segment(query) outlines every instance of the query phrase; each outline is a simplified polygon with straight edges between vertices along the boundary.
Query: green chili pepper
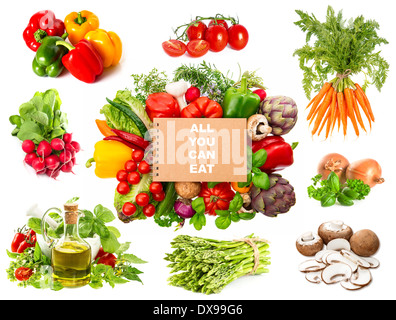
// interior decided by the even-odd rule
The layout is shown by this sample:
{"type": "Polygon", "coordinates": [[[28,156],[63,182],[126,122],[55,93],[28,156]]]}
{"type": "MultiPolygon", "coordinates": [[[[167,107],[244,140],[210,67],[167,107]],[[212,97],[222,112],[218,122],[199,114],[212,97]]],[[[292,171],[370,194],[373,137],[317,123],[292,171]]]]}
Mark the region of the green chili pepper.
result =
{"type": "Polygon", "coordinates": [[[222,105],[224,118],[248,118],[252,115],[256,113],[258,108],[260,104],[260,97],[256,94],[251,92],[247,87],[247,78],[242,76],[240,88],[230,87],[225,93],[222,105]]]}
{"type": "Polygon", "coordinates": [[[63,46],[57,46],[56,43],[58,41],[64,41],[63,37],[53,36],[48,36],[43,39],[41,44],[37,51],[34,59],[33,60],[32,67],[35,74],[42,77],[47,76],[52,77],[56,77],[60,75],[64,68],[62,61],[63,56],[68,53],[68,49],[63,46]]]}

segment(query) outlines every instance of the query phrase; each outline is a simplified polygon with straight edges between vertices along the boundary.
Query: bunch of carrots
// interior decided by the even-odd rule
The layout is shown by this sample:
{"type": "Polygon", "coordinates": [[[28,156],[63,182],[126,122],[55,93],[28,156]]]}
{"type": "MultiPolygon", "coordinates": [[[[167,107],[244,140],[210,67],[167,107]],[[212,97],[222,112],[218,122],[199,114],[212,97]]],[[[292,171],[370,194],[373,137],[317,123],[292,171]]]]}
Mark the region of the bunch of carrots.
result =
{"type": "Polygon", "coordinates": [[[337,122],[338,132],[342,124],[343,135],[346,137],[349,118],[353,126],[356,135],[359,136],[359,126],[367,133],[360,110],[361,109],[367,118],[371,130],[371,123],[375,120],[370,103],[365,93],[359,84],[354,82],[348,77],[337,77],[329,82],[325,83],[317,95],[311,100],[306,109],[311,108],[307,118],[310,126],[313,123],[312,135],[320,135],[323,129],[326,128],[326,139],[331,135],[337,122]]]}

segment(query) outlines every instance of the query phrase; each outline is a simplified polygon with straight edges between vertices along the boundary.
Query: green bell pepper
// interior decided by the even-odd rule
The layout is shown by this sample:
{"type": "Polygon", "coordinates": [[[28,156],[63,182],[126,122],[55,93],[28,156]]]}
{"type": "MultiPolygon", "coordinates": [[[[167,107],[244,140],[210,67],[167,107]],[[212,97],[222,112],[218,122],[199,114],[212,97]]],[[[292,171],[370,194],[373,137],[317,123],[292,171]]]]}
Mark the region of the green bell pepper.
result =
{"type": "Polygon", "coordinates": [[[32,68],[35,74],[42,77],[47,76],[52,77],[56,77],[60,75],[64,68],[62,61],[63,56],[68,53],[68,49],[63,46],[57,46],[56,43],[58,41],[64,41],[64,37],[52,36],[46,36],[43,40],[40,46],[37,51],[34,59],[33,58],[32,68]]]}
{"type": "Polygon", "coordinates": [[[225,93],[222,105],[223,109],[223,118],[248,118],[252,115],[256,113],[259,107],[260,103],[260,97],[256,94],[251,92],[247,87],[247,79],[244,75],[241,80],[241,84],[240,88],[231,87],[227,89],[225,93]]]}

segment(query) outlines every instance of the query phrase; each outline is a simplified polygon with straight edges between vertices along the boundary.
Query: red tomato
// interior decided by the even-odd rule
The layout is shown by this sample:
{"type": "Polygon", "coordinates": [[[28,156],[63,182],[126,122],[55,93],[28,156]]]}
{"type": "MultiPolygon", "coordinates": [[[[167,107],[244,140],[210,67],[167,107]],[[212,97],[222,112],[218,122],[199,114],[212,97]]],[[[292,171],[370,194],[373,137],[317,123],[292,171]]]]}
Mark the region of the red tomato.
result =
{"type": "Polygon", "coordinates": [[[33,270],[29,268],[25,267],[20,267],[15,270],[15,276],[17,280],[21,281],[25,281],[29,279],[32,275],[33,274],[33,270]]]}
{"type": "Polygon", "coordinates": [[[119,170],[117,173],[116,178],[119,182],[124,181],[126,181],[128,176],[128,172],[125,170],[119,170]]]}
{"type": "Polygon", "coordinates": [[[189,26],[186,32],[189,41],[196,40],[196,39],[200,40],[204,39],[204,35],[207,28],[207,27],[203,22],[199,21],[197,22],[195,22],[189,26]]]}
{"type": "Polygon", "coordinates": [[[135,200],[138,205],[143,207],[149,204],[150,198],[148,194],[146,193],[139,193],[136,197],[136,199],[135,200]]]}
{"type": "Polygon", "coordinates": [[[152,194],[157,194],[161,192],[162,190],[163,192],[163,187],[161,182],[152,182],[150,185],[149,189],[152,194]]]}
{"type": "Polygon", "coordinates": [[[25,234],[20,232],[16,233],[12,241],[11,246],[11,251],[16,253],[20,245],[25,239],[25,234]]]}
{"type": "Polygon", "coordinates": [[[135,172],[130,172],[127,177],[127,180],[129,184],[135,185],[139,183],[140,181],[140,174],[138,172],[134,171],[135,172]]]}
{"type": "Polygon", "coordinates": [[[217,25],[221,25],[227,29],[228,29],[228,25],[226,21],[227,20],[217,19],[216,20],[212,19],[209,24],[209,26],[219,24],[217,25]]]}
{"type": "Polygon", "coordinates": [[[129,202],[125,202],[122,209],[122,213],[126,216],[130,216],[133,215],[136,211],[136,207],[133,203],[129,202]]]}
{"type": "Polygon", "coordinates": [[[137,170],[137,163],[133,160],[129,160],[125,163],[124,167],[127,172],[132,172],[137,170]]]}
{"type": "Polygon", "coordinates": [[[120,194],[125,195],[129,193],[130,192],[130,188],[128,183],[125,181],[121,181],[117,186],[117,192],[120,194]]]}
{"type": "Polygon", "coordinates": [[[152,204],[147,204],[149,205],[144,206],[143,210],[143,214],[147,217],[152,217],[155,213],[155,206],[152,204]]]}
{"type": "Polygon", "coordinates": [[[243,49],[247,45],[249,37],[247,29],[243,26],[239,24],[238,24],[231,26],[228,30],[228,42],[231,48],[235,50],[239,50],[243,49]]]}
{"type": "Polygon", "coordinates": [[[144,156],[144,151],[142,150],[137,149],[132,152],[132,158],[135,162],[139,162],[143,160],[144,156]]]}
{"type": "Polygon", "coordinates": [[[227,182],[223,182],[218,184],[213,188],[209,188],[207,183],[205,181],[202,185],[201,191],[198,197],[203,197],[205,205],[205,213],[212,215],[216,215],[216,210],[228,210],[230,202],[235,196],[235,192],[231,189],[231,185],[227,182]]]}
{"type": "Polygon", "coordinates": [[[151,169],[150,170],[150,165],[145,161],[141,161],[138,166],[138,169],[140,173],[145,174],[149,173],[151,169]]]}
{"type": "Polygon", "coordinates": [[[207,41],[203,40],[191,40],[187,45],[187,51],[190,56],[195,57],[200,57],[206,54],[209,50],[210,45],[209,44],[207,41]]]}
{"type": "Polygon", "coordinates": [[[165,198],[165,193],[166,192],[162,191],[161,192],[153,194],[152,195],[152,196],[154,200],[159,202],[164,200],[165,198]]]}
{"type": "Polygon", "coordinates": [[[162,43],[163,50],[170,56],[173,57],[178,57],[182,55],[186,52],[187,49],[185,44],[182,42],[178,40],[168,40],[162,43]]]}
{"type": "Polygon", "coordinates": [[[222,51],[226,46],[228,41],[228,34],[226,28],[225,28],[221,25],[212,25],[206,30],[205,35],[205,40],[209,42],[210,50],[216,52],[222,51]]]}

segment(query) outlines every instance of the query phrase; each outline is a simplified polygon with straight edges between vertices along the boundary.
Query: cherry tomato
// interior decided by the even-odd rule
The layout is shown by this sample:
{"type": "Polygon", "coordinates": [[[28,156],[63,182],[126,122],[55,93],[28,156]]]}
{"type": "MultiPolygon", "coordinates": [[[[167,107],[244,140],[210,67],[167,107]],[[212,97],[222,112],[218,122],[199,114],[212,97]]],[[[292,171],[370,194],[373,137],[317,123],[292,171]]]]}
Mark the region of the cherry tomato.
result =
{"type": "Polygon", "coordinates": [[[161,182],[152,182],[150,185],[149,189],[152,194],[157,194],[161,192],[162,190],[163,192],[163,187],[161,182]]]}
{"type": "Polygon", "coordinates": [[[235,50],[239,50],[243,49],[247,45],[249,37],[247,29],[243,26],[239,24],[238,24],[231,26],[228,30],[228,42],[231,48],[235,50]]]}
{"type": "Polygon", "coordinates": [[[130,172],[127,177],[127,180],[129,184],[135,185],[139,183],[140,181],[140,174],[138,172],[134,171],[135,172],[130,172]]]}
{"type": "Polygon", "coordinates": [[[122,213],[126,216],[130,216],[133,215],[136,211],[136,207],[133,203],[129,202],[125,202],[122,209],[122,213]]]}
{"type": "Polygon", "coordinates": [[[25,239],[25,234],[20,232],[17,232],[14,237],[11,244],[11,251],[16,253],[20,245],[25,239]]]}
{"type": "Polygon", "coordinates": [[[221,25],[227,29],[228,29],[228,25],[226,21],[227,20],[218,19],[214,20],[216,19],[212,19],[209,24],[209,26],[219,24],[217,25],[221,25]]]}
{"type": "Polygon", "coordinates": [[[185,44],[182,42],[178,40],[168,40],[162,43],[163,50],[170,56],[173,57],[178,57],[182,55],[186,52],[187,49],[185,44]]]}
{"type": "Polygon", "coordinates": [[[15,270],[15,276],[17,280],[21,281],[25,281],[29,279],[33,274],[33,270],[27,267],[20,267],[15,270]]]}
{"type": "Polygon", "coordinates": [[[155,206],[153,204],[149,204],[143,207],[143,214],[147,217],[152,217],[155,213],[155,206]]]}
{"type": "Polygon", "coordinates": [[[226,46],[228,41],[228,34],[226,28],[221,25],[212,25],[206,30],[205,35],[205,40],[209,42],[210,50],[216,52],[222,51],[226,46]]]}
{"type": "Polygon", "coordinates": [[[206,54],[209,50],[210,45],[209,44],[206,40],[191,40],[187,45],[187,51],[190,56],[195,57],[200,57],[206,54]]]}
{"type": "Polygon", "coordinates": [[[129,193],[130,192],[130,188],[128,183],[125,181],[121,181],[117,186],[117,192],[120,194],[125,195],[129,193]]]}
{"type": "Polygon", "coordinates": [[[128,176],[128,172],[125,170],[119,170],[117,173],[116,178],[119,182],[124,181],[126,181],[128,176]]]}
{"type": "Polygon", "coordinates": [[[156,201],[160,202],[164,200],[165,198],[165,192],[163,191],[160,192],[155,194],[152,194],[153,199],[156,201]]]}
{"type": "Polygon", "coordinates": [[[132,152],[132,158],[134,161],[138,163],[143,160],[144,156],[144,151],[142,150],[137,149],[132,152]]]}
{"type": "MultiPolygon", "coordinates": [[[[35,245],[31,240],[25,238],[25,240],[21,242],[16,252],[19,253],[23,253],[27,248],[32,247],[35,245]]],[[[35,240],[36,239],[32,240],[35,241],[35,240]]]]}
{"type": "Polygon", "coordinates": [[[138,169],[140,173],[145,174],[149,173],[151,171],[150,166],[146,161],[141,161],[138,166],[138,169]]]}
{"type": "Polygon", "coordinates": [[[189,26],[186,32],[189,41],[196,40],[200,40],[204,39],[204,35],[207,28],[206,24],[200,21],[196,22],[195,22],[189,26]]]}
{"type": "Polygon", "coordinates": [[[139,193],[136,197],[136,199],[135,200],[138,205],[143,207],[149,204],[150,198],[148,194],[146,193],[139,193]]]}
{"type": "Polygon", "coordinates": [[[129,160],[125,163],[124,167],[125,169],[128,173],[131,172],[136,171],[138,166],[137,167],[137,163],[133,160],[129,160]]]}

